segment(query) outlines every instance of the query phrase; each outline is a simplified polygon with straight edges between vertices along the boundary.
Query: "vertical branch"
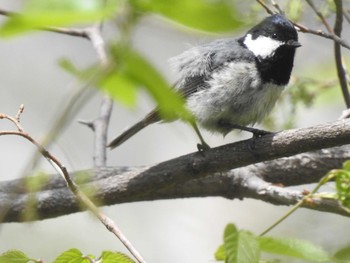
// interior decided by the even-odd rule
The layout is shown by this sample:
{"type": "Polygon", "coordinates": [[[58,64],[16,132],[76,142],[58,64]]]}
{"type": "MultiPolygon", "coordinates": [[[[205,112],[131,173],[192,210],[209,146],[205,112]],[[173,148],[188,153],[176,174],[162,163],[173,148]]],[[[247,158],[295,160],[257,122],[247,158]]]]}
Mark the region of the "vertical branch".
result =
{"type": "MultiPolygon", "coordinates": [[[[95,140],[94,141],[94,154],[93,158],[94,162],[94,167],[102,167],[106,166],[107,154],[107,147],[106,149],[107,141],[107,136],[108,126],[110,119],[111,113],[113,106],[113,101],[105,94],[101,103],[98,117],[91,123],[91,125],[94,131],[95,140]]],[[[102,68],[107,68],[108,64],[108,58],[106,50],[105,43],[101,35],[101,24],[97,24],[88,29],[88,37],[92,43],[94,47],[96,52],[102,68]]]]}
{"type": "MultiPolygon", "coordinates": [[[[107,144],[107,130],[113,106],[113,101],[106,94],[103,98],[100,106],[99,115],[95,120],[87,125],[93,129],[95,135],[94,146],[94,164],[95,168],[106,166],[107,144]]],[[[135,258],[140,263],[145,263],[145,261],[137,250],[113,221],[99,210],[89,198],[79,191],[79,198],[89,209],[106,227],[112,233],[117,237],[135,258]]],[[[101,33],[102,23],[99,23],[87,29],[87,35],[93,46],[103,69],[107,69],[109,63],[104,39],[102,37],[101,33]]]]}
{"type": "MultiPolygon", "coordinates": [[[[350,108],[350,96],[349,91],[347,85],[346,71],[343,65],[341,50],[341,46],[336,42],[334,42],[334,52],[337,71],[337,73],[339,81],[343,95],[347,108],[350,108]]],[[[343,9],[342,0],[334,0],[336,8],[336,18],[334,26],[334,34],[338,36],[338,37],[342,37],[341,36],[343,17],[343,9]]]]}

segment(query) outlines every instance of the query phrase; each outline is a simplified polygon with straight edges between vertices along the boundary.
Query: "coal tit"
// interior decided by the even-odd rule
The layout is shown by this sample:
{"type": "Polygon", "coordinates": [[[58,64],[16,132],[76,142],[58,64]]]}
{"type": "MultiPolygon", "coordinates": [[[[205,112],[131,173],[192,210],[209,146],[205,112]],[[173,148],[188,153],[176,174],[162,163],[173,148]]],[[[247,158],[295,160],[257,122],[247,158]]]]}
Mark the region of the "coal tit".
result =
{"type": "MultiPolygon", "coordinates": [[[[174,88],[185,98],[187,108],[192,112],[198,124],[211,132],[218,132],[225,135],[234,129],[246,130],[256,135],[264,135],[264,131],[245,126],[260,122],[272,109],[284,88],[288,84],[293,66],[295,52],[296,48],[301,46],[298,40],[297,32],[292,23],[279,13],[266,18],[247,32],[243,37],[237,39],[231,38],[217,40],[200,46],[196,46],[170,60],[178,71],[180,76],[174,88]]],[[[108,146],[113,149],[128,139],[143,128],[161,120],[156,108],[138,122],[112,141],[108,146]]],[[[195,123],[192,123],[201,141],[203,149],[208,147],[201,135],[195,123]]]]}

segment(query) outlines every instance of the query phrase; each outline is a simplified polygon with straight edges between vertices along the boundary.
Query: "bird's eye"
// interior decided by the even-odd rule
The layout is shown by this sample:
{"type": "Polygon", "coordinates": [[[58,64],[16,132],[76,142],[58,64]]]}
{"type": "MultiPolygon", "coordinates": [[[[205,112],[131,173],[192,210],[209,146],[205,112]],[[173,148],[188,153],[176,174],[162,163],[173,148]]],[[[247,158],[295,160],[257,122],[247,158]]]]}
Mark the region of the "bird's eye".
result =
{"type": "Polygon", "coordinates": [[[273,33],[272,37],[273,39],[277,39],[278,37],[277,33],[273,33]]]}

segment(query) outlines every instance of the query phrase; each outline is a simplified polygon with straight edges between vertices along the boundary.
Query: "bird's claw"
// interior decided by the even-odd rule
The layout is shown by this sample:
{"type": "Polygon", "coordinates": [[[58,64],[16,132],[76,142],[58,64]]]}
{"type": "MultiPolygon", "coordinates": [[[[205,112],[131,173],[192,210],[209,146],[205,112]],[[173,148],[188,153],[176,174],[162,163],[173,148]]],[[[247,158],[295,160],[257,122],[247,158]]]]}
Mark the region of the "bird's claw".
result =
{"type": "Polygon", "coordinates": [[[255,143],[256,139],[260,138],[267,135],[273,134],[273,132],[262,130],[256,129],[255,128],[253,132],[252,130],[253,136],[251,140],[251,142],[248,147],[248,148],[250,152],[254,152],[255,148],[255,143]]]}
{"type": "Polygon", "coordinates": [[[203,152],[209,149],[210,149],[210,147],[207,143],[203,142],[201,144],[199,143],[197,144],[197,148],[199,152],[203,152]]]}

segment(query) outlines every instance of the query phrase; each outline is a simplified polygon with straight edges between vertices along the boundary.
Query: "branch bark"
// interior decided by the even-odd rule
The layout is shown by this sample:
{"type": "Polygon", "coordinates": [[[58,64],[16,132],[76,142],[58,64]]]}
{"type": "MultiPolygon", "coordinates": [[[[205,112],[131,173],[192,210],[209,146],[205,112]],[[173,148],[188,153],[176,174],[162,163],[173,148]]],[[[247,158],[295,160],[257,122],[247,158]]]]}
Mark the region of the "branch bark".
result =
{"type": "MultiPolygon", "coordinates": [[[[93,171],[77,172],[74,176],[75,181],[80,182],[80,188],[91,195],[99,204],[108,205],[129,202],[190,197],[219,196],[231,199],[238,198],[253,198],[280,205],[293,205],[303,197],[303,192],[280,187],[276,183],[287,186],[304,184],[316,182],[331,169],[341,167],[342,162],[350,158],[350,146],[345,146],[328,149],[327,148],[350,143],[350,120],[343,120],[312,127],[286,131],[256,139],[254,153],[249,150],[250,140],[241,141],[209,150],[202,154],[197,152],[183,156],[149,167],[134,167],[100,168],[93,171]],[[302,153],[315,150],[319,150],[312,153],[302,153]]],[[[37,213],[37,217],[30,220],[50,218],[81,211],[74,197],[67,189],[64,181],[57,176],[53,176],[47,184],[39,191],[35,193],[37,213]]],[[[0,211],[4,222],[23,221],[22,215],[26,208],[27,201],[34,196],[26,191],[23,179],[4,182],[0,183],[0,211]]],[[[312,201],[312,205],[305,204],[308,208],[340,214],[347,215],[335,201],[320,199],[312,201]]]]}

